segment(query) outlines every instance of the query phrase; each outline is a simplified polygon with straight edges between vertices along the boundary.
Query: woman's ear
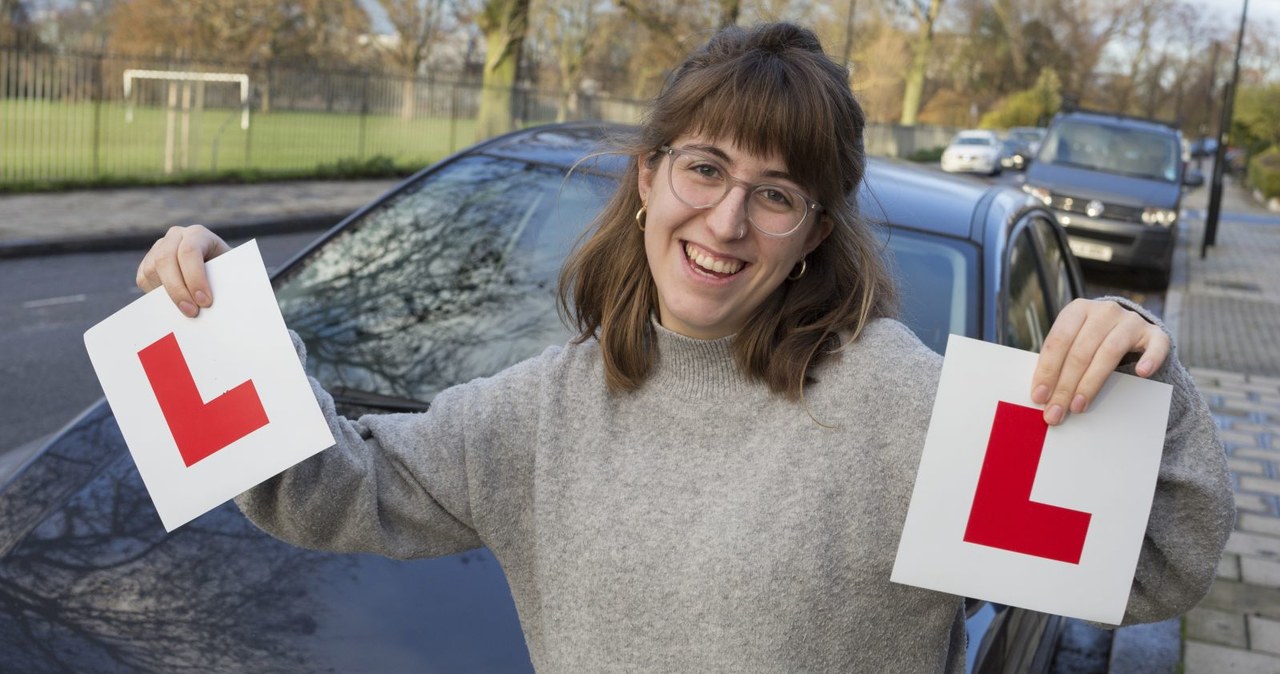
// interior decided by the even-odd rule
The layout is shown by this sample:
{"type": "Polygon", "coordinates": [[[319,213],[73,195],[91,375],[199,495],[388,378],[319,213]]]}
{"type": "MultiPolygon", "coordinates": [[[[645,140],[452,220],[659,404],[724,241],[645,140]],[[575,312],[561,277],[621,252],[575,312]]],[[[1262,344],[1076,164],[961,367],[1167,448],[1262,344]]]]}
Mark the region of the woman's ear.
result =
{"type": "Polygon", "coordinates": [[[805,246],[805,255],[812,253],[830,234],[833,229],[833,225],[829,217],[823,216],[819,216],[817,221],[806,237],[805,246]]]}
{"type": "Polygon", "coordinates": [[[653,178],[655,173],[655,169],[649,160],[650,156],[637,156],[638,174],[638,187],[639,193],[642,203],[648,203],[653,178]]]}

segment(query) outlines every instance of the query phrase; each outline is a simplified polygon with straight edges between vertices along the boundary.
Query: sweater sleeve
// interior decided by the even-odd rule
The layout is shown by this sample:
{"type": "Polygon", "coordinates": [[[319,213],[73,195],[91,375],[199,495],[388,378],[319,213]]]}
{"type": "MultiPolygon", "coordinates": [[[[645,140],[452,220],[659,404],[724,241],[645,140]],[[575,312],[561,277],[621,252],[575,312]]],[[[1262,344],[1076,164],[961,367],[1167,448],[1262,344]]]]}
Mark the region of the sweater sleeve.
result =
{"type": "MultiPolygon", "coordinates": [[[[522,480],[525,474],[502,456],[519,456],[514,438],[529,443],[537,409],[521,393],[536,384],[536,363],[527,361],[495,376],[446,389],[434,398],[430,410],[422,413],[365,415],[355,422],[338,415],[332,398],[313,377],[309,380],[336,444],[236,497],[236,504],[253,523],[276,538],[303,547],[340,552],[369,552],[399,559],[440,556],[485,545],[486,508],[506,510],[493,502],[496,494],[517,498],[522,490],[497,483],[522,480]]],[[[295,333],[294,344],[305,366],[305,347],[295,333]]]]}
{"type": "MultiPolygon", "coordinates": [[[[1173,386],[1171,405],[1154,498],[1123,623],[1128,624],[1165,620],[1190,610],[1205,596],[1216,575],[1217,564],[1233,526],[1235,514],[1233,494],[1223,448],[1210,412],[1189,374],[1177,358],[1176,344],[1163,364],[1150,378],[1173,386]]],[[[1150,322],[1164,329],[1163,323],[1141,307],[1123,298],[1107,297],[1140,314],[1150,322]]],[[[1132,374],[1136,363],[1122,365],[1120,371],[1132,374]]]]}

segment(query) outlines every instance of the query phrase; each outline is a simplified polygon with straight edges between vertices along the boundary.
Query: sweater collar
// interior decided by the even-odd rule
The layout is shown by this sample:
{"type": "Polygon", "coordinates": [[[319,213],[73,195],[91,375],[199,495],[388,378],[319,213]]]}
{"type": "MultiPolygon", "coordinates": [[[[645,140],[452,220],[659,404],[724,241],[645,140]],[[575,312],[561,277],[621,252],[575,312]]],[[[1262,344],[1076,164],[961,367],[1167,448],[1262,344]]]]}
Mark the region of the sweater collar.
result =
{"type": "Polygon", "coordinates": [[[734,335],[712,340],[702,340],[679,334],[662,326],[655,320],[653,326],[655,332],[658,357],[650,379],[651,383],[661,390],[688,393],[703,396],[714,396],[743,391],[754,385],[740,369],[734,359],[732,348],[734,335]]]}

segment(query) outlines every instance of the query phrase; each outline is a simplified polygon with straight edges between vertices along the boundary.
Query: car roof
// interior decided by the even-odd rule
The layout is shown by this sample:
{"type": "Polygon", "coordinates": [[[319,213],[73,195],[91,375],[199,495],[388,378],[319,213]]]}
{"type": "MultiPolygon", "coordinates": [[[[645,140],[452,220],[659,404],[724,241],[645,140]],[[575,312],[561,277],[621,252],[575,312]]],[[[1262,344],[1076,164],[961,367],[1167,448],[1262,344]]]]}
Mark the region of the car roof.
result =
{"type": "MultiPolygon", "coordinates": [[[[898,160],[869,156],[866,178],[859,196],[859,205],[865,217],[874,224],[890,224],[945,236],[968,239],[973,238],[971,216],[978,201],[993,188],[979,182],[934,171],[898,160]],[[920,200],[920,194],[930,194],[930,200],[920,200]]],[[[513,132],[472,149],[471,152],[569,168],[585,155],[601,153],[590,161],[579,163],[578,169],[620,177],[626,168],[626,157],[608,150],[608,141],[634,130],[626,126],[596,122],[569,122],[513,132]]]]}
{"type": "Polygon", "coordinates": [[[1159,120],[1130,117],[1118,114],[1088,111],[1073,111],[1058,114],[1055,118],[1055,122],[1066,121],[1085,121],[1113,126],[1145,130],[1173,135],[1180,135],[1179,130],[1159,120]]]}

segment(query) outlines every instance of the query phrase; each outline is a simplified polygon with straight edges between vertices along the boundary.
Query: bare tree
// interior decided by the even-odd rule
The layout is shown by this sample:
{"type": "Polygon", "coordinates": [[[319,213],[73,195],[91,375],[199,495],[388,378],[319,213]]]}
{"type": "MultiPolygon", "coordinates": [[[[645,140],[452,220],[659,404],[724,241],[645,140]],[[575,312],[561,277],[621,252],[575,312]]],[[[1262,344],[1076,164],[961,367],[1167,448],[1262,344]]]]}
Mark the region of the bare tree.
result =
{"type": "Polygon", "coordinates": [[[111,7],[109,22],[111,35],[107,44],[113,51],[156,56],[244,61],[279,59],[322,65],[349,63],[358,58],[358,37],[368,32],[368,15],[352,0],[115,0],[111,7]]]}
{"type": "Polygon", "coordinates": [[[530,0],[485,0],[475,13],[475,22],[483,33],[486,51],[482,79],[482,91],[476,131],[478,138],[487,138],[510,130],[513,126],[513,95],[518,76],[523,47],[528,25],[530,0]]]}
{"type": "Polygon", "coordinates": [[[405,76],[402,82],[401,119],[409,120],[414,116],[416,96],[416,78],[430,58],[431,51],[442,29],[448,6],[445,0],[378,0],[398,36],[393,44],[380,44],[380,48],[391,64],[405,76]]]}
{"type": "Polygon", "coordinates": [[[1059,73],[1062,77],[1064,92],[1082,102],[1090,91],[1090,84],[1107,46],[1118,36],[1122,34],[1129,22],[1132,8],[1127,0],[1061,0],[1045,4],[1044,15],[1047,24],[1058,28],[1056,33],[1065,51],[1073,56],[1070,67],[1059,73]]]}
{"type": "Polygon", "coordinates": [[[935,25],[942,8],[943,0],[896,0],[908,9],[914,22],[915,32],[911,42],[912,52],[912,59],[906,74],[905,90],[903,95],[902,112],[899,123],[904,126],[914,126],[922,103],[926,74],[929,64],[930,52],[933,44],[935,25]]]}
{"type": "Polygon", "coordinates": [[[26,6],[22,0],[0,0],[0,44],[12,44],[25,43],[34,36],[31,28],[29,16],[26,6]]]}
{"type": "Polygon", "coordinates": [[[587,64],[604,37],[600,31],[598,0],[540,0],[535,13],[545,26],[543,33],[551,44],[551,49],[555,56],[560,98],[557,110],[557,121],[563,121],[577,116],[580,90],[586,71],[587,64]]]}

